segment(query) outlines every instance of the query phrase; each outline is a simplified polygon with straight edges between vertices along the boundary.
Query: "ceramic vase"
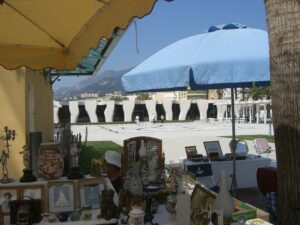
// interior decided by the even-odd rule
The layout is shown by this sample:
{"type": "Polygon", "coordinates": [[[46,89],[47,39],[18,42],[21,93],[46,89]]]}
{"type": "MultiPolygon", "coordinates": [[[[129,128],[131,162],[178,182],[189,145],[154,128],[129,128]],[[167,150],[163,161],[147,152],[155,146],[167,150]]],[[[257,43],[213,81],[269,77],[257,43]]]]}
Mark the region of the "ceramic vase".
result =
{"type": "Polygon", "coordinates": [[[214,210],[222,210],[223,212],[223,217],[227,219],[231,217],[231,216],[234,211],[234,201],[227,188],[226,175],[226,170],[222,170],[221,172],[220,183],[220,189],[218,194],[214,202],[213,209],[214,210]]]}
{"type": "Polygon", "coordinates": [[[63,174],[64,164],[63,158],[63,154],[59,147],[59,143],[53,142],[49,142],[45,143],[41,143],[40,146],[38,160],[38,172],[40,176],[46,179],[54,179],[58,178],[63,174]]]}

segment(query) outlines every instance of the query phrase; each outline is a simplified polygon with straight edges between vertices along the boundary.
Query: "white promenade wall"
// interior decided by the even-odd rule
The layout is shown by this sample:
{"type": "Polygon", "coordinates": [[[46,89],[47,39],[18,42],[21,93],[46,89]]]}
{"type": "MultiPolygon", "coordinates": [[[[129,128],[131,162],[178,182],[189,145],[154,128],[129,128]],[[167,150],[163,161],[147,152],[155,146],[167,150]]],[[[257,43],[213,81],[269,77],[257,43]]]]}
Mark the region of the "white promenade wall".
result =
{"type": "Polygon", "coordinates": [[[172,105],[173,101],[168,99],[164,99],[166,100],[163,100],[163,105],[165,112],[166,117],[165,119],[169,121],[173,120],[173,118],[172,105]]]}
{"type": "Polygon", "coordinates": [[[115,105],[115,101],[106,101],[106,108],[104,112],[105,118],[105,122],[113,122],[113,118],[115,105]]]}
{"type": "Polygon", "coordinates": [[[186,117],[191,105],[191,100],[181,100],[179,101],[180,107],[179,121],[180,120],[186,120],[186,117]]]}
{"type": "Polygon", "coordinates": [[[135,100],[124,100],[123,103],[124,119],[125,122],[131,122],[132,120],[132,115],[134,108],[135,104],[135,100]]]}
{"type": "Polygon", "coordinates": [[[60,123],[59,122],[59,115],[58,117],[59,108],[63,106],[57,101],[54,101],[53,104],[53,116],[54,124],[60,123]]]}
{"type": "MultiPolygon", "coordinates": [[[[53,116],[55,124],[60,122],[59,111],[62,105],[68,105],[70,113],[70,122],[74,123],[78,122],[79,112],[79,104],[84,105],[85,109],[88,114],[91,123],[98,123],[97,110],[97,105],[106,105],[104,112],[105,122],[113,122],[115,106],[115,101],[102,101],[101,103],[96,100],[85,100],[80,102],[76,101],[63,102],[53,101],[53,116]]],[[[173,121],[173,111],[172,109],[173,103],[179,103],[180,109],[179,120],[186,120],[187,115],[192,103],[197,105],[200,115],[200,120],[206,120],[209,102],[217,106],[217,120],[224,120],[224,113],[227,120],[229,117],[226,113],[227,105],[231,105],[228,101],[220,100],[187,100],[182,100],[178,101],[169,99],[165,99],[162,103],[165,111],[165,119],[169,121],[173,121]]],[[[267,105],[271,105],[271,100],[257,100],[259,101],[236,102],[235,107],[235,112],[238,122],[247,122],[252,123],[253,119],[258,123],[263,122],[266,124],[271,118],[267,118],[267,105]],[[247,121],[245,120],[247,115],[247,121]]],[[[124,115],[124,122],[131,122],[136,102],[135,100],[124,100],[122,103],[124,115]]],[[[140,104],[145,104],[150,121],[152,121],[154,117],[157,119],[156,105],[158,104],[156,100],[146,100],[139,103],[140,104]]],[[[270,109],[270,116],[272,113],[270,109]]]]}
{"type": "Polygon", "coordinates": [[[71,115],[70,122],[72,123],[76,123],[78,119],[79,114],[79,110],[78,101],[69,101],[69,110],[71,115]]]}
{"type": "Polygon", "coordinates": [[[149,120],[149,121],[153,120],[153,114],[155,119],[156,117],[157,119],[156,106],[156,101],[154,100],[147,100],[145,101],[147,112],[148,112],[149,120]]]}
{"type": "Polygon", "coordinates": [[[207,112],[208,108],[209,100],[196,100],[196,101],[200,115],[200,120],[206,120],[207,118],[207,112]]]}
{"type": "Polygon", "coordinates": [[[91,124],[92,123],[96,123],[98,122],[98,118],[96,113],[97,107],[97,100],[85,100],[85,103],[84,101],[86,111],[89,116],[91,124]]]}

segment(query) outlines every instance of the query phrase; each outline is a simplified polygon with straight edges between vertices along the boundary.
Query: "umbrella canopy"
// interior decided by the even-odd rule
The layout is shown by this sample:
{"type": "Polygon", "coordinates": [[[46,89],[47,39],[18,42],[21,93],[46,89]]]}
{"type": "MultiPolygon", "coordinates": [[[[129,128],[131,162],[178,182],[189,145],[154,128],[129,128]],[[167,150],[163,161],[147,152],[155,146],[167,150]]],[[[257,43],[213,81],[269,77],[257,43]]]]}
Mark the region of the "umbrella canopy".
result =
{"type": "Polygon", "coordinates": [[[0,6],[0,26],[1,30],[0,41],[0,64],[7,69],[16,69],[17,67],[24,66],[37,70],[49,67],[59,70],[75,68],[81,61],[82,56],[87,56],[90,48],[97,49],[100,38],[105,37],[109,39],[116,27],[126,28],[130,20],[134,17],[141,17],[150,12],[156,0],[32,0],[28,1],[12,0],[4,0],[0,6]]]}
{"type": "Polygon", "coordinates": [[[266,31],[250,28],[237,24],[226,24],[228,25],[213,26],[208,29],[208,32],[180,40],[159,51],[129,72],[122,76],[122,84],[126,92],[151,91],[161,91],[185,89],[189,87],[194,90],[203,89],[216,89],[231,88],[232,141],[230,143],[233,159],[232,190],[234,196],[237,185],[236,180],[236,156],[235,152],[237,141],[235,140],[234,95],[233,87],[245,87],[255,85],[265,86],[270,84],[268,35],[266,31]]]}
{"type": "Polygon", "coordinates": [[[252,86],[254,82],[257,85],[270,85],[268,36],[266,31],[256,29],[248,28],[244,26],[232,24],[221,26],[213,26],[205,33],[189,37],[178,41],[157,52],[122,77],[122,84],[126,92],[149,91],[161,91],[186,89],[188,86],[192,89],[218,89],[236,87],[243,87],[252,86]]]}

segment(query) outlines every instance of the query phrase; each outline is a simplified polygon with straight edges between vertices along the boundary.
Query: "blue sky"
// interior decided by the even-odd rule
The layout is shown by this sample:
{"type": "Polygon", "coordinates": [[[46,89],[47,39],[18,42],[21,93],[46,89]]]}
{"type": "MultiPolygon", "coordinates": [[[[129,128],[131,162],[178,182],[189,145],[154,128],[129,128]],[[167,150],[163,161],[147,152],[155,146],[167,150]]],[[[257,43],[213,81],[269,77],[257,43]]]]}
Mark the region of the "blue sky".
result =
{"type": "MultiPolygon", "coordinates": [[[[180,39],[197,34],[205,32],[211,25],[217,25],[230,23],[234,22],[244,24],[250,27],[267,30],[266,16],[263,0],[176,0],[169,2],[162,0],[158,0],[152,12],[144,18],[137,20],[137,39],[134,24],[129,27],[118,44],[114,49],[98,73],[107,70],[117,70],[130,68],[138,64],[162,48],[180,39]],[[136,49],[137,45],[139,50],[139,55],[136,49]]],[[[87,77],[63,77],[60,82],[55,82],[53,87],[54,91],[61,87],[77,83],[87,77]]]]}

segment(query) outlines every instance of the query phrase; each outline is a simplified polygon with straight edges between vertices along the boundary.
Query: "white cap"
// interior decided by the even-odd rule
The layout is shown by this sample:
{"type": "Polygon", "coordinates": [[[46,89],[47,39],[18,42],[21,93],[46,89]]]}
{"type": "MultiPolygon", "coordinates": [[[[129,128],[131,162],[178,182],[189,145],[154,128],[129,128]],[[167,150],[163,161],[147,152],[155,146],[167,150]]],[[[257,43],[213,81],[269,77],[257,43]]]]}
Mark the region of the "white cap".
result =
{"type": "Polygon", "coordinates": [[[121,154],[115,151],[109,150],[105,152],[105,156],[104,158],[107,163],[110,164],[114,165],[120,168],[121,168],[121,154]]]}

